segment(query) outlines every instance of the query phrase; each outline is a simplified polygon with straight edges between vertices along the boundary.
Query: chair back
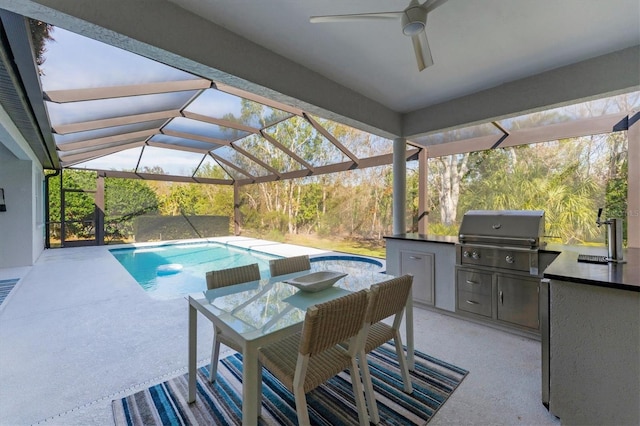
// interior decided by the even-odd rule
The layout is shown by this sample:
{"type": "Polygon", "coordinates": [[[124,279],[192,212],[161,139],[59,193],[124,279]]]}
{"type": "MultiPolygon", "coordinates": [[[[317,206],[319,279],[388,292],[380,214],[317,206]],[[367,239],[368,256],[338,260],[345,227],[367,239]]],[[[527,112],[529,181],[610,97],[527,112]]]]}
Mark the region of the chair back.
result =
{"type": "Polygon", "coordinates": [[[371,292],[369,305],[365,321],[370,324],[376,323],[386,318],[403,312],[412,286],[413,276],[408,274],[403,276],[394,278],[371,286],[370,290],[371,292]]]}
{"type": "Polygon", "coordinates": [[[369,290],[363,290],[310,307],[307,311],[300,340],[299,351],[302,355],[308,355],[312,356],[351,338],[357,335],[362,330],[367,309],[369,290]]]}
{"type": "Polygon", "coordinates": [[[293,257],[277,259],[273,259],[269,261],[270,275],[273,277],[311,269],[310,260],[308,255],[302,255],[293,257]]]}
{"type": "Polygon", "coordinates": [[[213,270],[206,273],[207,288],[210,290],[231,285],[249,282],[259,280],[261,279],[259,267],[257,263],[219,270],[213,270]]]}

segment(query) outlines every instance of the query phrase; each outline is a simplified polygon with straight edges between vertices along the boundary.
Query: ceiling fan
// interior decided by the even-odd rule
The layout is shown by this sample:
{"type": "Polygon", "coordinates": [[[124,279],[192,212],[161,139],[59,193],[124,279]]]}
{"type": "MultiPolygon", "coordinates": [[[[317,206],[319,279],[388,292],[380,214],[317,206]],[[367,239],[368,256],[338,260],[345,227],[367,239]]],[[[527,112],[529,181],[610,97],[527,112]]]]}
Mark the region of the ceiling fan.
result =
{"type": "Polygon", "coordinates": [[[433,65],[433,61],[425,30],[427,17],[427,14],[448,0],[427,0],[421,4],[416,0],[411,0],[408,6],[402,11],[367,13],[339,15],[334,15],[314,16],[310,17],[310,23],[344,22],[366,20],[375,20],[396,19],[400,18],[401,22],[402,32],[405,36],[411,37],[419,71],[423,70],[427,67],[433,65]]]}

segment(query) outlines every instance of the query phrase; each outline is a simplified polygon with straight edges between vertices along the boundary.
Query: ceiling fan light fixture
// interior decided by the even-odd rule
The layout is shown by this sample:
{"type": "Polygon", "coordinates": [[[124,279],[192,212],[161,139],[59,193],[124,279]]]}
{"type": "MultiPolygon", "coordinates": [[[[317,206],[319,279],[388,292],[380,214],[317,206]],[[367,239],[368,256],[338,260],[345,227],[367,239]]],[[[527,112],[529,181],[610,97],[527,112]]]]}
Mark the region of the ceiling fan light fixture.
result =
{"type": "Polygon", "coordinates": [[[311,23],[329,22],[350,21],[392,19],[396,20],[400,18],[402,31],[404,35],[410,38],[412,43],[419,71],[421,71],[434,64],[429,44],[427,39],[426,28],[427,17],[432,11],[446,2],[448,0],[426,0],[421,4],[416,0],[410,0],[408,5],[403,11],[382,12],[364,13],[341,15],[333,15],[313,16],[309,19],[311,23]]]}
{"type": "Polygon", "coordinates": [[[417,22],[411,22],[404,26],[403,27],[403,34],[410,37],[418,34],[423,31],[425,27],[423,23],[417,22]]]}
{"type": "Polygon", "coordinates": [[[417,6],[407,8],[403,13],[401,19],[402,30],[404,35],[410,37],[414,36],[424,31],[425,27],[427,14],[423,8],[417,6]]]}

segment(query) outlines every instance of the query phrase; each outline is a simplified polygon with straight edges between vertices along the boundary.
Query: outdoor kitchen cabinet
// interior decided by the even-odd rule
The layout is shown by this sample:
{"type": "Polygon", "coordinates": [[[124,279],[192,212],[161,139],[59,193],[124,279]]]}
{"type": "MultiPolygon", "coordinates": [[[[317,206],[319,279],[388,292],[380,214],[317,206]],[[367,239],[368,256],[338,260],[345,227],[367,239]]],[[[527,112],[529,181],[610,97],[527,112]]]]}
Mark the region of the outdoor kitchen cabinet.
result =
{"type": "Polygon", "coordinates": [[[520,276],[512,276],[497,274],[497,320],[537,330],[539,329],[539,278],[524,278],[520,276]]]}
{"type": "Polygon", "coordinates": [[[552,414],[560,418],[562,424],[625,425],[640,425],[640,267],[640,248],[628,248],[624,250],[624,262],[586,263],[576,261],[580,253],[602,256],[606,256],[607,252],[605,248],[572,247],[566,246],[544,273],[544,281],[541,285],[541,301],[548,314],[542,317],[542,402],[546,404],[552,414]]]}
{"type": "Polygon", "coordinates": [[[539,334],[539,278],[505,274],[493,272],[489,270],[457,268],[456,308],[459,314],[507,327],[539,334]]]}
{"type": "Polygon", "coordinates": [[[457,309],[463,311],[492,318],[492,296],[493,292],[492,287],[492,274],[470,270],[465,270],[459,269],[457,272],[457,309]]]}
{"type": "Polygon", "coordinates": [[[386,265],[387,273],[394,275],[409,273],[414,276],[412,295],[414,302],[420,307],[440,309],[455,313],[455,246],[456,238],[439,236],[430,236],[419,234],[400,234],[391,236],[385,236],[386,244],[386,265]]]}
{"type": "Polygon", "coordinates": [[[413,281],[412,290],[413,300],[425,304],[430,305],[434,305],[434,261],[435,255],[431,253],[412,251],[400,251],[400,275],[410,274],[413,275],[413,281]]]}

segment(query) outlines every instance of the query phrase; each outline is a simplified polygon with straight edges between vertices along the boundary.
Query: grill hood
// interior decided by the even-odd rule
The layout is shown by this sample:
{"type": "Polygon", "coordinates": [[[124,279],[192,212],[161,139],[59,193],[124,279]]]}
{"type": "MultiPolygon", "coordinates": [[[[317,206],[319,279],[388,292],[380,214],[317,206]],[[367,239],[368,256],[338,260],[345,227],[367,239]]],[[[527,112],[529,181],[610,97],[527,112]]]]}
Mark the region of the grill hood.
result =
{"type": "Polygon", "coordinates": [[[528,246],[534,248],[538,247],[541,239],[544,234],[545,220],[545,212],[541,210],[469,210],[463,217],[459,232],[460,243],[474,243],[504,245],[528,246]]]}

